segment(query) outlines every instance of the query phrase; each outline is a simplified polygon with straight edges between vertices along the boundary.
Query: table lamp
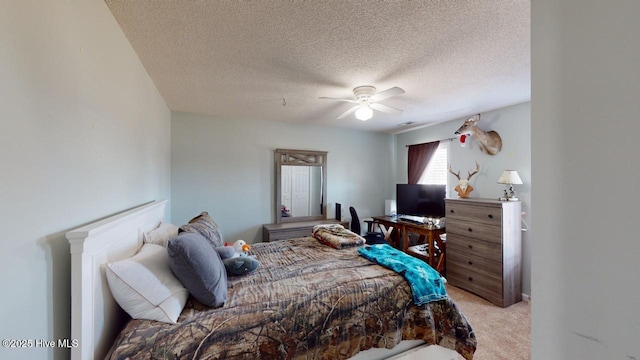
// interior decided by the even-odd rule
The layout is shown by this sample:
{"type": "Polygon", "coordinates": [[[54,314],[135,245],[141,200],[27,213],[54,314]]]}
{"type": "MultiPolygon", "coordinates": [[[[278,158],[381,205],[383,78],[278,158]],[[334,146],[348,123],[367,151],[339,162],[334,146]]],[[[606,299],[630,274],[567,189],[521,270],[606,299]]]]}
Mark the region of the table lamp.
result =
{"type": "Polygon", "coordinates": [[[513,188],[513,184],[523,184],[523,183],[516,170],[505,170],[500,177],[497,182],[501,184],[505,184],[509,185],[508,189],[504,189],[504,196],[498,199],[504,201],[516,201],[519,199],[515,196],[515,192],[513,188]]]}

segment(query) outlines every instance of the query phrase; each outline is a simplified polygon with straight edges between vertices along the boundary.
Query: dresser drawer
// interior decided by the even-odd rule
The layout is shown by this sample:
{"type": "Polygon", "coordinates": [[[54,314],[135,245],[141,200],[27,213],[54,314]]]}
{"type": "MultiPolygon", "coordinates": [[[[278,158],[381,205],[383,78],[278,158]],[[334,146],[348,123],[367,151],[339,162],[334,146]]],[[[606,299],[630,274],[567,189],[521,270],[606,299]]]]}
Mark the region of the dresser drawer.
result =
{"type": "Polygon", "coordinates": [[[327,220],[311,220],[313,221],[291,222],[276,224],[263,224],[263,241],[266,242],[282,240],[296,238],[312,236],[313,226],[320,224],[340,224],[344,227],[347,228],[349,224],[347,221],[327,220]]]}
{"type": "Polygon", "coordinates": [[[455,222],[447,221],[446,228],[447,234],[454,234],[469,237],[499,244],[502,244],[502,227],[469,221],[453,221],[455,222]]]}
{"type": "Polygon", "coordinates": [[[448,253],[454,253],[456,252],[473,254],[487,259],[501,262],[503,259],[502,251],[503,249],[501,245],[497,243],[479,240],[451,233],[447,233],[447,240],[446,244],[448,253]]]}
{"type": "Polygon", "coordinates": [[[446,203],[446,219],[458,219],[464,222],[471,221],[498,226],[502,226],[502,207],[500,206],[486,205],[482,206],[458,202],[450,201],[446,203]]]}
{"type": "Polygon", "coordinates": [[[303,228],[289,229],[283,229],[269,232],[269,241],[285,240],[287,239],[304,237],[308,236],[312,236],[312,227],[301,227],[303,228]]]}
{"type": "Polygon", "coordinates": [[[447,269],[455,268],[465,272],[482,274],[494,278],[494,281],[498,282],[502,282],[503,271],[502,264],[499,260],[490,260],[473,254],[460,252],[449,252],[446,257],[446,263],[447,269]]]}
{"type": "Polygon", "coordinates": [[[502,281],[489,276],[459,268],[449,268],[447,265],[447,282],[453,286],[459,287],[476,294],[484,298],[497,305],[503,306],[503,302],[502,281]]]}

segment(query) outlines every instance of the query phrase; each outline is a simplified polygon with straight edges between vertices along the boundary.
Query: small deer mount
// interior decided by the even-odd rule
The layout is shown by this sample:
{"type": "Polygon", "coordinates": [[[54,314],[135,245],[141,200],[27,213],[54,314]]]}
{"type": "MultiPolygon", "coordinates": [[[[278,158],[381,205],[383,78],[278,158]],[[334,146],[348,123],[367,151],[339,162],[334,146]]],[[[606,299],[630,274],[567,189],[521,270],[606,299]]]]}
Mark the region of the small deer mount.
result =
{"type": "Polygon", "coordinates": [[[476,160],[476,169],[472,172],[468,172],[468,176],[467,179],[461,179],[459,170],[456,174],[452,169],[449,163],[449,171],[458,179],[458,183],[455,190],[460,198],[467,198],[473,189],[473,187],[469,184],[469,180],[470,180],[472,176],[479,172],[480,167],[476,160]]]}
{"type": "Polygon", "coordinates": [[[492,130],[487,132],[477,127],[477,124],[480,119],[480,114],[478,114],[473,117],[466,120],[460,128],[454,133],[462,137],[460,142],[464,143],[463,138],[469,135],[477,142],[482,152],[491,155],[497,154],[502,149],[502,141],[500,136],[497,132],[492,130]]]}

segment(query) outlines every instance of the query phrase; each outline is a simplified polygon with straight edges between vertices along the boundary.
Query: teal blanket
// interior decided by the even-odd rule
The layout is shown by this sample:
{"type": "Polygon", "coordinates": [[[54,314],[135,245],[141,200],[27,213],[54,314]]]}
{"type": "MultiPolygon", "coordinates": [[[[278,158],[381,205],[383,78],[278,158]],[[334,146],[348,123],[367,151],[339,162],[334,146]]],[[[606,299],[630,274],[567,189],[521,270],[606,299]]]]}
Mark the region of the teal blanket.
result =
{"type": "Polygon", "coordinates": [[[444,285],[445,281],[437,271],[424,262],[414,257],[396,249],[387,244],[380,244],[363,247],[358,250],[361,255],[371,261],[393,270],[404,277],[410,285],[412,291],[414,303],[420,305],[439,300],[449,298],[444,285]]]}

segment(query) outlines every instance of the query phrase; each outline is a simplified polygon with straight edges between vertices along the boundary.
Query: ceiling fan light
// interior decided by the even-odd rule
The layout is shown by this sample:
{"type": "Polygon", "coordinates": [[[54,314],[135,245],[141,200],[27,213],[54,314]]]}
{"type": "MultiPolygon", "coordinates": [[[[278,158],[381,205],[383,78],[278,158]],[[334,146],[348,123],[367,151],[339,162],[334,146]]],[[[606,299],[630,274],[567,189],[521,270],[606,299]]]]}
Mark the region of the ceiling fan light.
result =
{"type": "Polygon", "coordinates": [[[373,110],[368,106],[364,105],[358,108],[355,113],[356,118],[362,121],[365,121],[371,119],[373,114],[373,110]]]}

